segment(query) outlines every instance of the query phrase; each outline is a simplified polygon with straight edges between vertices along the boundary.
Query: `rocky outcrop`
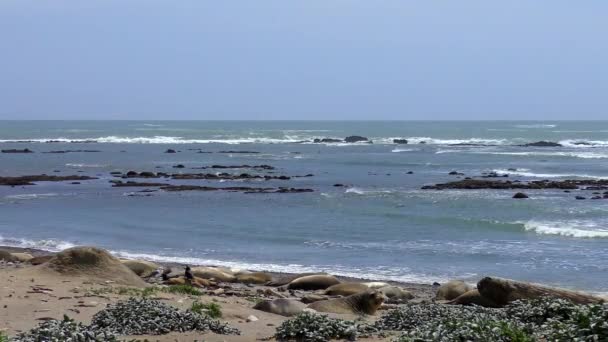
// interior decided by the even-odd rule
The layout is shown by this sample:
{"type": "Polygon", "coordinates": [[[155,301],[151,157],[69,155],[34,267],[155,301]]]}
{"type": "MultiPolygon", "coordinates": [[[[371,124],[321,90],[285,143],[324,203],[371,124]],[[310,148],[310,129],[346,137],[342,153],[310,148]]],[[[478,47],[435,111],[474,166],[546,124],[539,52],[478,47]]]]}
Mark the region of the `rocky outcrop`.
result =
{"type": "Polygon", "coordinates": [[[368,138],[366,137],[360,136],[356,136],[356,135],[354,136],[349,136],[344,139],[344,142],[350,143],[363,142],[370,142],[368,138]]]}
{"type": "Polygon", "coordinates": [[[340,139],[330,138],[323,138],[321,139],[317,138],[312,141],[315,143],[340,143],[344,141],[340,139]]]}
{"type": "Polygon", "coordinates": [[[538,190],[543,189],[570,189],[570,190],[589,187],[603,188],[608,186],[608,180],[565,180],[555,181],[545,180],[525,182],[517,181],[504,181],[480,179],[464,179],[452,182],[439,184],[423,186],[422,189],[442,190],[445,189],[496,189],[500,190],[521,189],[534,189],[538,190]]]}
{"type": "Polygon", "coordinates": [[[33,151],[27,148],[23,149],[4,149],[0,151],[3,153],[11,153],[15,154],[20,153],[33,153],[33,151]]]}
{"type": "Polygon", "coordinates": [[[15,186],[36,185],[32,182],[49,182],[72,181],[76,181],[97,179],[96,177],[82,176],[73,175],[69,176],[51,176],[44,174],[42,175],[31,175],[27,176],[7,177],[0,177],[0,185],[9,186],[15,186]]]}
{"type": "Polygon", "coordinates": [[[527,194],[520,192],[516,193],[512,198],[517,199],[526,199],[530,197],[527,194]]]}
{"type": "Polygon", "coordinates": [[[393,139],[393,143],[396,144],[408,144],[408,140],[406,139],[393,139]]]}
{"type": "Polygon", "coordinates": [[[529,143],[521,145],[518,146],[527,147],[562,147],[563,145],[559,143],[547,141],[539,141],[537,142],[529,143]]]}

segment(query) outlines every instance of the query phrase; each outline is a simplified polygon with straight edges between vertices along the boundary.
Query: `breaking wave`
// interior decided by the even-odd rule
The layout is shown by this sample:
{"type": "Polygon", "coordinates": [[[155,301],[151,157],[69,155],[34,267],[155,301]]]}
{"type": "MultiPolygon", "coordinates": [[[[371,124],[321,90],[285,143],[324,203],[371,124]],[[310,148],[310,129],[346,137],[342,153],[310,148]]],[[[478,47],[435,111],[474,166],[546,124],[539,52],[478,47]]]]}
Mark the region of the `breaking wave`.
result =
{"type": "Polygon", "coordinates": [[[578,220],[568,221],[536,221],[532,220],[523,224],[526,231],[532,231],[538,234],[547,235],[557,235],[580,238],[608,238],[608,229],[601,227],[595,222],[578,220]]]}

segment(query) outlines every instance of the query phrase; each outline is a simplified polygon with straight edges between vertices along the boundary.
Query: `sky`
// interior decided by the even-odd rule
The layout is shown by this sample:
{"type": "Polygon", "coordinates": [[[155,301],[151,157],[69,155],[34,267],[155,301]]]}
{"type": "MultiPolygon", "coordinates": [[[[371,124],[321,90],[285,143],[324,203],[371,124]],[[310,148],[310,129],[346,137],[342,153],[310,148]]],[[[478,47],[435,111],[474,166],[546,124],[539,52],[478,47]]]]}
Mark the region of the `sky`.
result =
{"type": "Polygon", "coordinates": [[[608,119],[608,0],[522,0],[495,1],[487,0],[436,1],[432,0],[293,0],[227,1],[195,0],[1,0],[0,5],[0,119],[210,119],[389,120],[449,120],[534,119],[539,120],[608,119]]]}

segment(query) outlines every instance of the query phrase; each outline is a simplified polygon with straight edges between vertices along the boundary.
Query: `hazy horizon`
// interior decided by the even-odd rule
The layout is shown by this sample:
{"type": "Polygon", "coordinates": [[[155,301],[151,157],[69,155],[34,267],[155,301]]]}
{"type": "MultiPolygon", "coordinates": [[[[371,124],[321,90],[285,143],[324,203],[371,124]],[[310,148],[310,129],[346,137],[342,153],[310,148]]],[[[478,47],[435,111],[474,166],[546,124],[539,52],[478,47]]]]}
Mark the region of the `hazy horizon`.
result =
{"type": "Polygon", "coordinates": [[[608,4],[597,0],[574,4],[563,0],[519,1],[498,4],[479,0],[454,3],[399,1],[372,2],[357,0],[287,2],[276,0],[261,2],[204,2],[188,0],[177,3],[156,0],[43,2],[30,0],[6,0],[0,3],[0,41],[4,42],[0,62],[0,119],[107,120],[406,120],[600,120],[608,116],[608,46],[603,43],[608,32],[605,16],[608,4]]]}

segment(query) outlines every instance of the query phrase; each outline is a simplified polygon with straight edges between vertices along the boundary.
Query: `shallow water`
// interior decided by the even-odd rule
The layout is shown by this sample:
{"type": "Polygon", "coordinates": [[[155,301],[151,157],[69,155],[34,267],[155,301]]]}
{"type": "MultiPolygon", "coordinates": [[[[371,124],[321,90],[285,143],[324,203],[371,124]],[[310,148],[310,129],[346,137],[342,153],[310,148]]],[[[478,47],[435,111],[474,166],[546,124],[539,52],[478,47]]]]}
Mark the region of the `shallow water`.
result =
{"type": "MultiPolygon", "coordinates": [[[[513,191],[477,190],[420,190],[421,186],[457,179],[447,173],[456,170],[472,177],[486,171],[509,172],[512,179],[608,178],[608,122],[204,122],[54,121],[50,122],[0,121],[0,149],[31,148],[36,154],[0,154],[0,176],[48,173],[91,175],[100,179],[80,183],[42,183],[26,187],[0,187],[0,244],[57,250],[75,244],[97,244],[124,255],[143,256],[151,259],[220,264],[288,272],[319,270],[360,277],[428,282],[458,277],[473,281],[487,274],[597,291],[608,291],[608,200],[574,201],[575,194],[591,197],[590,191],[527,191],[531,200],[512,200],[513,191]],[[243,185],[256,186],[285,186],[314,189],[314,193],[292,194],[252,194],[221,192],[157,192],[148,198],[127,196],[141,188],[110,188],[111,171],[201,172],[190,168],[211,165],[268,164],[277,167],[275,175],[315,175],[289,180],[235,182],[191,181],[184,183],[215,186],[243,185]],[[370,137],[375,144],[314,144],[301,141],[326,137],[342,138],[354,134],[370,137]],[[561,142],[564,147],[540,148],[512,146],[542,140],[561,142]],[[40,151],[65,150],[101,150],[97,153],[44,154],[40,151]],[[190,149],[209,151],[248,150],[259,154],[199,153],[190,149]],[[407,138],[409,145],[392,145],[392,138],[407,138]],[[162,153],[169,148],[182,151],[175,154],[162,153]],[[186,169],[172,169],[174,164],[184,164],[186,169]],[[496,146],[474,146],[454,145],[467,143],[496,146]],[[336,183],[348,184],[348,188],[332,186],[336,183]]],[[[247,169],[227,172],[252,172],[247,169]]]]}

